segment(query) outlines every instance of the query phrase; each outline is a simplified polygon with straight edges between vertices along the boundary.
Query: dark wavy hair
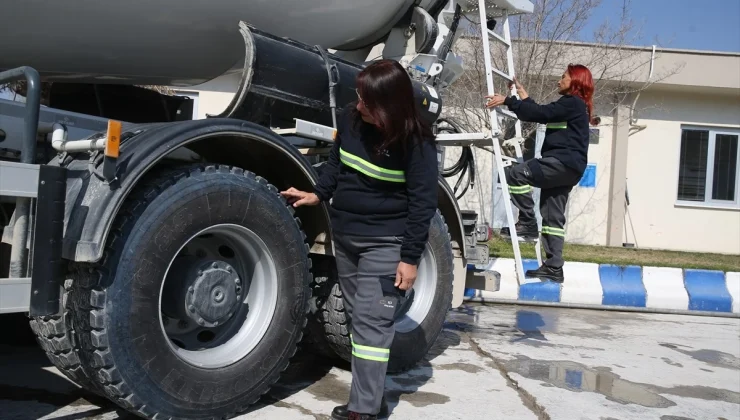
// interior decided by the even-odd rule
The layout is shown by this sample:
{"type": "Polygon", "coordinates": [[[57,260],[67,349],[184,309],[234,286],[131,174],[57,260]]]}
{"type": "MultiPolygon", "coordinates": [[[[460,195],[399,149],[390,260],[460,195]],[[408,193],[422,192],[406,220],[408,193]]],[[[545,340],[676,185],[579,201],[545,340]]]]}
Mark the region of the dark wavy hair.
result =
{"type": "MultiPolygon", "coordinates": [[[[427,141],[434,142],[434,137],[430,126],[422,119],[418,110],[410,77],[401,65],[393,60],[384,59],[373,62],[363,69],[357,76],[356,84],[360,99],[370,115],[374,120],[378,129],[382,133],[383,142],[376,147],[377,153],[395,145],[400,145],[404,155],[412,144],[427,141]]],[[[359,122],[361,116],[355,107],[351,107],[355,122],[359,122]]]]}

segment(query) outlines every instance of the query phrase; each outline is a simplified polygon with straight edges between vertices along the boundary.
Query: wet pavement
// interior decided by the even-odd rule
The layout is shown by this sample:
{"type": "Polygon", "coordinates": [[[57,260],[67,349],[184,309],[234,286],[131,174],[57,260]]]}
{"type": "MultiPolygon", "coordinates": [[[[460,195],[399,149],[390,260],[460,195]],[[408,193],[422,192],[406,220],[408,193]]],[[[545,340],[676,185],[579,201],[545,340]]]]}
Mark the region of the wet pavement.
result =
{"type": "MultiPolygon", "coordinates": [[[[740,420],[740,319],[611,312],[518,306],[487,306],[469,305],[450,313],[445,329],[425,361],[405,374],[389,376],[386,385],[392,419],[511,419],[616,420],[646,419],[667,420],[740,420]]],[[[37,346],[30,341],[24,326],[12,333],[13,346],[7,333],[0,342],[0,419],[46,419],[65,420],[134,418],[107,401],[78,388],[54,369],[37,346]]],[[[301,354],[280,382],[259,404],[237,419],[325,419],[335,405],[347,402],[351,377],[345,366],[332,366],[309,354],[301,354]]],[[[0,317],[0,324],[8,325],[7,317],[0,317]]]]}

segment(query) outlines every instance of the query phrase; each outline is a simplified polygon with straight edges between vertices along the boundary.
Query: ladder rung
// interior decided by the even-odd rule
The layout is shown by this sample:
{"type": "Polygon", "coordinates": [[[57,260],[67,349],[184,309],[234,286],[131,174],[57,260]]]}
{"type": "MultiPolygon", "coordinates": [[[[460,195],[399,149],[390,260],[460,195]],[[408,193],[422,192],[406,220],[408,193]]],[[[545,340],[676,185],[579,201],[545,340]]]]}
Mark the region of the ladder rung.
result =
{"type": "Polygon", "coordinates": [[[493,37],[500,42],[509,47],[511,46],[510,42],[493,31],[489,29],[486,29],[489,35],[493,37]]]}
{"type": "Polygon", "coordinates": [[[490,139],[490,137],[484,133],[442,133],[436,135],[436,141],[446,141],[469,140],[479,140],[490,139]]]}
{"type": "Polygon", "coordinates": [[[513,79],[510,75],[499,70],[494,68],[491,69],[491,70],[498,75],[503,78],[504,78],[509,81],[513,81],[513,79]]]}
{"type": "Polygon", "coordinates": [[[437,134],[436,139],[437,144],[444,146],[459,146],[482,145],[490,144],[492,140],[489,134],[481,133],[452,133],[448,134],[444,133],[445,134],[437,134]]]}
{"type": "Polygon", "coordinates": [[[503,109],[497,106],[496,111],[510,118],[517,119],[519,118],[513,112],[506,110],[503,109]]]}

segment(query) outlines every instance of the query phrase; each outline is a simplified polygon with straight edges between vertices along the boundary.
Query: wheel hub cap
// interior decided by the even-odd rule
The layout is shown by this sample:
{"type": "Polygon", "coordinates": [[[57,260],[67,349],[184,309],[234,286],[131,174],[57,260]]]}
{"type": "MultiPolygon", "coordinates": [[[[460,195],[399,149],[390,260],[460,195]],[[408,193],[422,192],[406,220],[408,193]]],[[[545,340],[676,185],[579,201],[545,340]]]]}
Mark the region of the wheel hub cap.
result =
{"type": "Polygon", "coordinates": [[[241,281],[232,266],[226,262],[218,261],[201,266],[197,273],[197,277],[188,291],[185,302],[189,317],[196,321],[200,326],[214,327],[227,321],[232,316],[241,300],[241,281]]]}

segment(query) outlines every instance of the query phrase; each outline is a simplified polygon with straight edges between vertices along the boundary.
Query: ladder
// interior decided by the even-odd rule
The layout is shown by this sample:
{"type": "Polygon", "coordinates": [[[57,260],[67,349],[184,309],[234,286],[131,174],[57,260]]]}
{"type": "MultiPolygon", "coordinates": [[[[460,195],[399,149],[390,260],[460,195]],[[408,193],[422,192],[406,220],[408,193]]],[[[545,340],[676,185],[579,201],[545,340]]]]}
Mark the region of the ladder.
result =
{"type": "MultiPolygon", "coordinates": [[[[520,141],[522,137],[521,123],[515,114],[507,110],[497,108],[488,111],[492,136],[495,160],[499,181],[502,186],[502,192],[511,241],[515,259],[515,268],[519,284],[524,283],[525,277],[517,233],[509,188],[505,175],[504,168],[510,165],[515,161],[519,163],[523,162],[523,155],[520,141]],[[503,136],[498,121],[498,113],[515,120],[515,132],[514,145],[516,158],[511,158],[502,154],[498,138],[503,136]]],[[[513,48],[510,34],[509,15],[506,9],[502,10],[502,36],[487,27],[488,18],[486,0],[478,0],[478,6],[480,17],[480,26],[484,58],[488,96],[495,93],[493,76],[496,75],[512,83],[515,75],[513,55],[513,48]],[[489,37],[498,42],[502,43],[506,48],[507,72],[502,71],[493,67],[492,62],[489,37]]],[[[538,263],[542,265],[542,259],[540,245],[540,236],[534,241],[538,263]]],[[[511,94],[516,95],[516,87],[512,84],[511,94]]],[[[538,213],[538,207],[536,202],[535,209],[538,213]]]]}

